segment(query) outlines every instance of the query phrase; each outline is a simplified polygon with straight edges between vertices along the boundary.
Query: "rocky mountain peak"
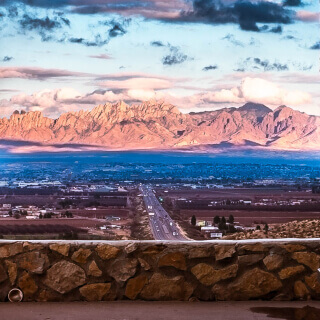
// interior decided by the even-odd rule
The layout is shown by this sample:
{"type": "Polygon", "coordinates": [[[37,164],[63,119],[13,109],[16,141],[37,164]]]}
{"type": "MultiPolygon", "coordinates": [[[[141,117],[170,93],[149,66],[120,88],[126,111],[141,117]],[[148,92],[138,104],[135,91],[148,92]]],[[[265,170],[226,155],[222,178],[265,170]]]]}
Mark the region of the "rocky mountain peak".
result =
{"type": "Polygon", "coordinates": [[[237,110],[239,111],[254,112],[260,115],[264,115],[270,112],[272,112],[272,110],[266,106],[265,105],[256,103],[249,102],[247,103],[241,107],[240,106],[237,110]]]}
{"type": "Polygon", "coordinates": [[[43,116],[41,112],[35,111],[25,113],[17,111],[9,118],[0,119],[0,139],[9,139],[55,143],[81,143],[98,145],[111,149],[154,149],[159,148],[163,149],[180,147],[189,148],[196,146],[225,146],[266,146],[279,149],[304,148],[320,148],[320,117],[310,116],[282,105],[273,111],[264,105],[250,102],[239,108],[226,108],[213,111],[184,114],[175,106],[163,101],[150,100],[139,104],[128,105],[123,101],[98,105],[90,111],[69,112],[60,115],[58,119],[51,119],[43,116]]]}

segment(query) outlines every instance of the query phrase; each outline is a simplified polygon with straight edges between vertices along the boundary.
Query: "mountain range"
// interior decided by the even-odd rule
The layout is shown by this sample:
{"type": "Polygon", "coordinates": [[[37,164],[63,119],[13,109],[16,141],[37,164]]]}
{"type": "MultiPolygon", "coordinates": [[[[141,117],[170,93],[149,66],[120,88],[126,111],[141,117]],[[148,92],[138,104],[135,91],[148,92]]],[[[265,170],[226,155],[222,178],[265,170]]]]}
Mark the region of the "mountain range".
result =
{"type": "Polygon", "coordinates": [[[320,117],[305,114],[285,106],[281,106],[272,110],[262,104],[248,103],[238,108],[225,108],[214,111],[183,113],[175,106],[163,102],[149,101],[130,106],[122,101],[112,104],[99,105],[88,111],[69,112],[61,114],[57,119],[46,118],[40,111],[23,112],[15,111],[10,118],[0,118],[0,139],[4,141],[25,141],[50,145],[73,144],[80,144],[96,146],[114,150],[159,149],[207,150],[226,147],[268,148],[286,150],[294,149],[299,150],[320,150],[320,117]]]}

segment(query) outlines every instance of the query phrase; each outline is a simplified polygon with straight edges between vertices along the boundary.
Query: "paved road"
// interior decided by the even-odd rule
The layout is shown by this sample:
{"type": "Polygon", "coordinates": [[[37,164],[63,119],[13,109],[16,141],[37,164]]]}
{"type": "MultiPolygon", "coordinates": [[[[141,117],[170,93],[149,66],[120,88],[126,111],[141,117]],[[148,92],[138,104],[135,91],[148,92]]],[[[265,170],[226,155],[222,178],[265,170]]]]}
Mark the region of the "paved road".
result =
{"type": "Polygon", "coordinates": [[[93,302],[88,303],[84,302],[42,303],[1,303],[1,319],[10,320],[85,320],[89,319],[102,320],[197,320],[268,320],[274,319],[299,320],[312,320],[319,319],[320,303],[315,301],[276,302],[264,301],[230,302],[155,302],[133,301],[118,301],[114,302],[93,302]]]}
{"type": "Polygon", "coordinates": [[[139,189],[143,196],[144,201],[146,209],[149,215],[149,220],[151,228],[153,235],[156,240],[172,240],[185,241],[189,240],[181,234],[175,223],[159,202],[150,186],[141,185],[139,189]]]}

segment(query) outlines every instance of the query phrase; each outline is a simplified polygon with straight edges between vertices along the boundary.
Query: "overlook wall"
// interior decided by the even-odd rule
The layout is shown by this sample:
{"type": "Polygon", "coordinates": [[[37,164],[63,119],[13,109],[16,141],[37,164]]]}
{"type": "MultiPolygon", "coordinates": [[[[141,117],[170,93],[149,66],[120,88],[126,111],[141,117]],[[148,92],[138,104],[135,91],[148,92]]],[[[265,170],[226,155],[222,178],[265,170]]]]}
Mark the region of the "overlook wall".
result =
{"type": "Polygon", "coordinates": [[[24,301],[65,301],[84,300],[88,301],[136,299],[147,300],[240,300],[256,299],[279,300],[314,299],[320,300],[320,283],[317,277],[317,270],[320,266],[320,239],[267,240],[187,242],[141,241],[29,241],[0,241],[0,301],[8,301],[7,294],[11,288],[20,288],[24,294],[24,301]]]}

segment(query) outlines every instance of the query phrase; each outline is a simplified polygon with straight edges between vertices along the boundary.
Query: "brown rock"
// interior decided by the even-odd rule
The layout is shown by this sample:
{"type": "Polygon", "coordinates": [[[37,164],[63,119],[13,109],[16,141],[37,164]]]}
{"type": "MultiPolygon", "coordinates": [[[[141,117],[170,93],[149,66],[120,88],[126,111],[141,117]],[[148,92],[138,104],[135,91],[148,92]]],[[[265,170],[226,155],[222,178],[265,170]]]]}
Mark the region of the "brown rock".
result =
{"type": "Polygon", "coordinates": [[[112,259],[116,257],[119,254],[120,250],[120,249],[114,246],[109,245],[105,244],[101,244],[97,246],[95,250],[97,252],[101,259],[106,260],[112,259]]]}
{"type": "Polygon", "coordinates": [[[217,261],[232,257],[235,253],[236,252],[235,247],[234,245],[216,245],[215,247],[214,245],[215,251],[215,257],[217,261]]]}
{"type": "Polygon", "coordinates": [[[248,254],[250,255],[246,255],[238,256],[238,260],[239,264],[243,265],[247,265],[247,266],[255,264],[260,261],[264,258],[264,254],[248,254]]]}
{"type": "Polygon", "coordinates": [[[100,277],[102,275],[102,271],[99,268],[94,260],[90,263],[90,264],[88,268],[88,275],[90,275],[96,277],[100,277]]]}
{"type": "Polygon", "coordinates": [[[185,255],[179,252],[171,252],[173,253],[168,253],[161,257],[160,258],[158,262],[158,266],[161,267],[167,266],[171,266],[177,269],[183,270],[187,270],[186,263],[185,255]]]}
{"type": "Polygon", "coordinates": [[[210,257],[210,256],[214,257],[213,256],[211,248],[201,247],[194,247],[196,248],[192,248],[188,251],[188,255],[189,259],[202,258],[210,257]]]}
{"type": "Polygon", "coordinates": [[[1,263],[0,266],[0,283],[4,281],[8,278],[8,276],[5,269],[1,263]]]}
{"type": "Polygon", "coordinates": [[[33,294],[35,294],[38,289],[38,287],[35,282],[33,278],[25,271],[19,279],[18,281],[18,285],[19,287],[22,291],[24,295],[24,297],[29,298],[31,298],[33,294]]]}
{"type": "Polygon", "coordinates": [[[184,277],[178,276],[171,278],[166,277],[166,276],[159,273],[154,273],[149,281],[149,283],[145,285],[143,289],[140,294],[141,298],[145,300],[154,300],[158,301],[173,300],[180,300],[187,301],[190,297],[193,291],[193,289],[191,285],[185,281],[184,277]]]}
{"type": "Polygon", "coordinates": [[[125,259],[116,260],[109,268],[108,271],[111,276],[118,282],[126,281],[127,280],[131,277],[135,275],[137,268],[138,263],[137,259],[129,258],[125,259]]]}
{"type": "Polygon", "coordinates": [[[17,277],[17,267],[16,263],[13,262],[9,260],[6,260],[5,262],[7,267],[9,278],[12,285],[14,285],[15,282],[17,277]]]}
{"type": "Polygon", "coordinates": [[[127,254],[129,254],[137,250],[138,246],[138,244],[136,243],[131,243],[127,245],[124,250],[127,254]]]}
{"type": "Polygon", "coordinates": [[[148,262],[141,258],[138,258],[139,262],[141,266],[144,270],[150,270],[151,268],[151,267],[148,262]]]}
{"type": "Polygon", "coordinates": [[[103,298],[109,291],[111,287],[111,283],[96,283],[92,284],[86,285],[79,289],[81,295],[88,301],[101,301],[103,298]]]}
{"type": "Polygon", "coordinates": [[[68,256],[69,254],[70,246],[69,244],[65,244],[55,243],[56,244],[52,244],[48,247],[53,251],[58,252],[60,254],[64,256],[68,256]]]}
{"type": "Polygon", "coordinates": [[[305,265],[309,267],[311,270],[316,271],[320,266],[320,256],[313,252],[294,252],[291,257],[300,263],[305,265]]]}
{"type": "Polygon", "coordinates": [[[41,252],[32,251],[20,255],[18,256],[17,261],[18,267],[26,270],[33,273],[42,274],[49,263],[49,260],[46,254],[41,253],[41,252]]]}
{"type": "Polygon", "coordinates": [[[136,277],[129,280],[126,287],[125,294],[129,299],[134,300],[135,300],[145,285],[148,281],[148,279],[146,275],[140,275],[136,277]]]}
{"type": "Polygon", "coordinates": [[[239,254],[243,254],[247,252],[264,252],[268,251],[268,248],[263,245],[264,244],[258,243],[254,243],[256,244],[251,244],[241,245],[238,249],[239,254]]]}
{"type": "Polygon", "coordinates": [[[294,293],[295,297],[303,299],[308,298],[310,295],[310,293],[306,286],[302,281],[299,280],[294,283],[294,293]]]}
{"type": "Polygon", "coordinates": [[[279,277],[281,280],[289,278],[295,275],[304,271],[305,269],[305,267],[303,266],[296,266],[294,267],[288,267],[284,269],[282,269],[279,273],[279,277]]]}
{"type": "Polygon", "coordinates": [[[285,249],[286,251],[291,253],[293,252],[306,250],[306,247],[302,245],[298,244],[286,244],[284,245],[280,245],[280,247],[285,249]]]}
{"type": "Polygon", "coordinates": [[[84,270],[78,266],[72,263],[63,260],[55,264],[47,271],[45,279],[44,278],[43,283],[52,289],[58,292],[63,294],[68,292],[75,288],[80,286],[84,284],[86,280],[86,278],[84,270]]]}
{"type": "Polygon", "coordinates": [[[318,274],[316,273],[318,272],[314,273],[310,276],[306,276],[305,279],[306,284],[308,285],[310,289],[314,291],[315,293],[320,294],[320,283],[318,279],[318,274]]]}
{"type": "Polygon", "coordinates": [[[227,285],[223,284],[215,284],[212,290],[218,300],[247,300],[251,298],[256,298],[261,297],[273,291],[275,291],[281,288],[282,284],[273,274],[263,271],[258,268],[254,268],[256,269],[246,271],[244,274],[234,281],[227,285]]]}
{"type": "Polygon", "coordinates": [[[191,271],[194,275],[202,284],[206,286],[210,286],[222,280],[228,279],[236,276],[237,274],[238,268],[238,264],[234,264],[222,269],[215,269],[211,266],[207,264],[203,263],[199,263],[191,269],[191,271]]]}
{"type": "Polygon", "coordinates": [[[5,258],[9,257],[14,256],[22,252],[23,252],[23,244],[19,242],[15,243],[4,245],[0,247],[0,258],[5,258]]]}
{"type": "Polygon", "coordinates": [[[41,290],[36,300],[36,301],[43,302],[61,301],[61,297],[56,293],[54,295],[54,293],[50,291],[45,289],[46,290],[41,290]]]}
{"type": "Polygon", "coordinates": [[[268,255],[267,257],[263,259],[263,261],[267,269],[268,270],[270,271],[275,270],[279,268],[283,265],[284,259],[281,255],[275,254],[271,254],[273,255],[268,255]]]}
{"type": "Polygon", "coordinates": [[[146,248],[143,252],[143,254],[148,255],[155,255],[161,252],[166,249],[166,246],[162,245],[153,245],[155,246],[150,246],[146,248]]]}
{"type": "Polygon", "coordinates": [[[280,279],[286,279],[304,271],[305,270],[304,266],[300,265],[299,266],[289,267],[286,268],[281,270],[278,274],[279,274],[280,279]]]}
{"type": "Polygon", "coordinates": [[[74,252],[71,258],[73,260],[76,262],[83,264],[87,262],[88,257],[92,254],[91,250],[89,249],[80,248],[80,249],[74,252]]]}
{"type": "Polygon", "coordinates": [[[28,251],[37,250],[42,250],[44,248],[42,244],[32,243],[28,242],[24,242],[23,244],[23,248],[28,251]]]}

